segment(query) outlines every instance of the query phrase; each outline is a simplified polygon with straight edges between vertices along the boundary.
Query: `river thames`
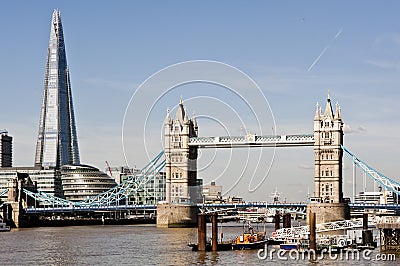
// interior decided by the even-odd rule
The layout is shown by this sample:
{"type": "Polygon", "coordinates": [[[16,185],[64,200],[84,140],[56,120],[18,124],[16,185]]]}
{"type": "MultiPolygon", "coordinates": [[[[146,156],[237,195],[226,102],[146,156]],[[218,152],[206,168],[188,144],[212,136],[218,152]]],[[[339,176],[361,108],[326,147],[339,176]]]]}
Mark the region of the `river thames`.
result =
{"type": "MultiPolygon", "coordinates": [[[[280,260],[275,253],[273,258],[259,259],[258,250],[244,251],[194,252],[186,245],[190,242],[195,242],[197,238],[197,228],[176,229],[172,228],[158,228],[154,225],[108,225],[104,226],[45,227],[21,229],[14,229],[10,232],[0,234],[1,244],[0,265],[239,265],[264,265],[274,263],[280,265],[294,264],[305,265],[315,264],[306,259],[296,260],[286,256],[287,260],[280,260]]],[[[319,261],[319,265],[370,265],[371,261],[364,259],[361,254],[359,260],[341,258],[334,260],[327,255],[319,261]]],[[[230,240],[236,235],[242,233],[241,223],[229,223],[228,226],[223,226],[222,231],[224,240],[230,240]]],[[[392,261],[376,261],[376,256],[380,254],[378,248],[368,255],[375,265],[387,265],[397,263],[392,261]]],[[[267,224],[266,230],[269,234],[273,229],[271,224],[267,224]]],[[[211,228],[207,227],[207,235],[211,233],[211,228]]],[[[395,261],[400,261],[398,256],[395,261]]],[[[265,230],[260,226],[259,230],[265,230]]]]}

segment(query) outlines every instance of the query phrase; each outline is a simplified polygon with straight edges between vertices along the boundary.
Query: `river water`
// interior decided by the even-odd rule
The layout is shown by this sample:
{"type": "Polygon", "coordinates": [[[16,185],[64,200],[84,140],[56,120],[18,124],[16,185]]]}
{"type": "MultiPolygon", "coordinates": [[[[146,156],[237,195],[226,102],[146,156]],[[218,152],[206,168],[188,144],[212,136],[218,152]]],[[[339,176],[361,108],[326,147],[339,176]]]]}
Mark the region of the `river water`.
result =
{"type": "MultiPolygon", "coordinates": [[[[275,253],[272,258],[258,259],[257,250],[245,251],[194,252],[186,245],[190,242],[195,242],[197,237],[197,228],[176,229],[170,228],[158,228],[154,225],[108,225],[104,226],[45,227],[22,229],[14,229],[10,232],[0,233],[1,246],[0,259],[0,265],[239,265],[262,265],[271,264],[271,260],[278,265],[296,264],[303,265],[315,265],[306,259],[295,260],[296,256],[292,254],[292,258],[286,255],[287,260],[279,259],[275,253]]],[[[364,259],[360,254],[360,260],[346,260],[344,256],[335,260],[326,256],[317,263],[321,265],[370,265],[371,261],[364,259]]],[[[230,223],[222,228],[223,240],[228,240],[243,231],[240,224],[230,223]]],[[[379,253],[379,249],[375,249],[367,258],[374,260],[379,253]]],[[[397,262],[392,262],[373,261],[374,265],[391,265],[397,262]]],[[[270,233],[273,225],[267,224],[266,231],[270,233]]],[[[211,228],[207,227],[207,235],[211,233],[211,228]]],[[[400,256],[395,259],[400,262],[400,256]]],[[[259,230],[265,230],[260,226],[259,230]]]]}

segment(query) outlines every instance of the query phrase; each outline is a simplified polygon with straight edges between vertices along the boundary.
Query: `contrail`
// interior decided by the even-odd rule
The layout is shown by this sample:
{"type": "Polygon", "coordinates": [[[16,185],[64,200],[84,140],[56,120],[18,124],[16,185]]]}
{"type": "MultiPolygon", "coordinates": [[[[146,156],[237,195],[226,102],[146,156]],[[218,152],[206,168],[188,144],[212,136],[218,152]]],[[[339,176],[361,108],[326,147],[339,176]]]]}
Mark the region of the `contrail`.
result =
{"type": "Polygon", "coordinates": [[[339,37],[343,30],[343,28],[341,28],[337,33],[334,38],[334,40],[339,37]]]}
{"type": "MultiPolygon", "coordinates": [[[[324,49],[319,55],[313,62],[308,69],[307,72],[309,72],[320,59],[322,56],[326,51],[329,47],[329,45],[327,45],[324,49]]],[[[343,28],[341,28],[336,34],[332,40],[331,43],[338,38],[341,34],[343,30],[343,28]]]]}
{"type": "Polygon", "coordinates": [[[326,46],[322,52],[320,54],[310,66],[307,71],[309,72],[320,59],[321,57],[326,51],[329,47],[330,46],[326,46]]]}

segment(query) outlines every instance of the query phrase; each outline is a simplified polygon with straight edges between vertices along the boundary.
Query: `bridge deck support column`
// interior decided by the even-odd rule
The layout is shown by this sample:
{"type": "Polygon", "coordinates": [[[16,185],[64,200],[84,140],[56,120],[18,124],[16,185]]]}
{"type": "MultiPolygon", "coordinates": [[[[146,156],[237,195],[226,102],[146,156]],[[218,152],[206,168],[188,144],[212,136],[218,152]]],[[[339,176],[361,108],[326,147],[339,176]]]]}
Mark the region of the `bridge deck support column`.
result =
{"type": "Polygon", "coordinates": [[[291,226],[291,214],[289,213],[285,213],[283,216],[283,228],[290,228],[291,226]]]}
{"type": "Polygon", "coordinates": [[[206,251],[206,215],[202,214],[198,214],[197,219],[198,217],[198,251],[206,251]]]}
{"type": "Polygon", "coordinates": [[[380,251],[382,252],[386,252],[399,254],[400,252],[400,224],[396,223],[377,223],[376,226],[379,229],[380,233],[380,251]]]}
{"type": "Polygon", "coordinates": [[[280,229],[280,214],[278,213],[276,213],[274,218],[275,226],[275,231],[279,229],[280,229]]]}
{"type": "Polygon", "coordinates": [[[218,249],[218,215],[219,214],[215,213],[211,215],[212,229],[212,251],[217,251],[218,249]]]}
{"type": "Polygon", "coordinates": [[[310,214],[309,212],[309,217],[310,235],[310,253],[312,256],[312,258],[310,258],[314,261],[315,260],[316,242],[316,214],[312,212],[310,214]]]}

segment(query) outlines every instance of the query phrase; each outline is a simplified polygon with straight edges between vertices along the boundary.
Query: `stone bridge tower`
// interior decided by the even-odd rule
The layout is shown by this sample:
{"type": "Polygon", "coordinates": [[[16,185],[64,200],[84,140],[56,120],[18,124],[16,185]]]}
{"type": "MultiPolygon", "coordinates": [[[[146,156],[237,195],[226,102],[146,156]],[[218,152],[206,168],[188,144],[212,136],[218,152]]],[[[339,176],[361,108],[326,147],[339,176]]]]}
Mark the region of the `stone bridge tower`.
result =
{"type": "Polygon", "coordinates": [[[164,127],[166,167],[166,203],[197,203],[198,199],[197,172],[197,147],[193,146],[189,146],[189,138],[198,136],[198,128],[196,118],[189,119],[184,108],[181,97],[176,115],[176,119],[172,120],[168,111],[164,127]]]}
{"type": "Polygon", "coordinates": [[[314,135],[315,143],[314,147],[315,169],[315,195],[319,202],[328,203],[339,203],[343,201],[342,182],[342,161],[343,153],[341,146],[343,143],[343,124],[338,103],[336,105],[336,109],[334,114],[331,104],[330,96],[329,93],[324,113],[322,111],[317,104],[317,108],[314,120],[314,135]]]}
{"type": "Polygon", "coordinates": [[[197,146],[189,146],[189,138],[198,136],[198,130],[196,118],[189,119],[184,108],[181,97],[176,115],[176,119],[172,120],[168,111],[164,126],[164,139],[165,143],[164,148],[165,152],[166,164],[165,168],[166,172],[166,202],[157,205],[157,227],[193,227],[197,225],[197,205],[199,193],[199,188],[197,185],[197,146]]]}
{"type": "Polygon", "coordinates": [[[343,122],[339,105],[337,102],[334,113],[333,110],[329,93],[324,111],[317,105],[314,121],[314,137],[315,141],[314,148],[315,179],[314,178],[315,186],[314,196],[310,200],[310,204],[308,204],[308,210],[316,213],[318,223],[328,222],[349,219],[349,211],[348,204],[343,202],[342,171],[342,166],[343,150],[340,148],[343,143],[343,122]]]}

